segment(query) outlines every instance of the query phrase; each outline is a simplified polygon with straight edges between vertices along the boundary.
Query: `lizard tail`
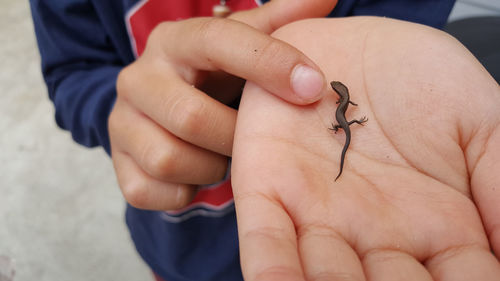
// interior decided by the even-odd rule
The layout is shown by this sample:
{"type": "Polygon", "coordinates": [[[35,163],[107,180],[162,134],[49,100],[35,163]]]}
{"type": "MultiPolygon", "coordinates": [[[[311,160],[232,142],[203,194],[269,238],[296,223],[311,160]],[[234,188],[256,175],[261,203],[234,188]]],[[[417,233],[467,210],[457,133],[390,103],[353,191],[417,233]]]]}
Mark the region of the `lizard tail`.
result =
{"type": "Polygon", "coordinates": [[[350,132],[349,132],[346,130],[345,129],[346,135],[346,141],[341,154],[340,170],[336,178],[335,177],[335,182],[341,175],[343,170],[345,155],[350,143],[350,132]]]}

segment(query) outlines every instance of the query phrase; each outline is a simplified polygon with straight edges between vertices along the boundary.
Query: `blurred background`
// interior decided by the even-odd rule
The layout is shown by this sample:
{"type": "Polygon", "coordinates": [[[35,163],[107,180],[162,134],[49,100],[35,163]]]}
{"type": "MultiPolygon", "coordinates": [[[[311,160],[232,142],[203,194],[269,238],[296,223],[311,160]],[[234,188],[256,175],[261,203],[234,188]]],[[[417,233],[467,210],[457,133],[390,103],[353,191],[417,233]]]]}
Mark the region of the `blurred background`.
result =
{"type": "Polygon", "coordinates": [[[20,0],[0,0],[0,114],[0,281],[7,281],[2,279],[2,270],[7,276],[9,262],[15,266],[15,281],[37,280],[41,281],[142,280],[153,280],[152,274],[136,253],[124,221],[124,201],[116,182],[111,161],[102,149],[86,149],[73,142],[69,133],[61,130],[55,124],[53,106],[49,100],[40,72],[40,61],[32,24],[28,1],[20,0]]]}
{"type": "MultiPolygon", "coordinates": [[[[101,280],[149,280],[150,272],[137,255],[128,234],[124,221],[125,204],[116,182],[111,162],[102,149],[86,149],[74,143],[69,134],[57,128],[55,124],[53,107],[48,98],[40,73],[39,58],[31,20],[28,1],[10,0],[0,0],[0,34],[2,38],[0,48],[0,281],[7,281],[11,271],[15,270],[14,281],[37,280],[41,281],[68,280],[78,281],[101,280]]],[[[449,21],[454,21],[475,16],[500,16],[500,0],[458,0],[449,21]]]]}

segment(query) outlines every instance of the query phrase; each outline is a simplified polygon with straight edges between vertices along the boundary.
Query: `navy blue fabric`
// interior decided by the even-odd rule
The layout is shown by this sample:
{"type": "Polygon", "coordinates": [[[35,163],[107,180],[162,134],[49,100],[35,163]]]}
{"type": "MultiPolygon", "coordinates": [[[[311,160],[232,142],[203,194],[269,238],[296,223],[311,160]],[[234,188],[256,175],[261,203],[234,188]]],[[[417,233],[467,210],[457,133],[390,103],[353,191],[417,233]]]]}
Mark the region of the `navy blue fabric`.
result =
{"type": "Polygon", "coordinates": [[[239,257],[235,209],[220,217],[203,217],[199,216],[177,223],[166,223],[161,212],[139,210],[129,206],[127,210],[127,222],[134,241],[141,241],[141,245],[137,245],[139,252],[153,270],[165,280],[173,281],[204,280],[243,280],[239,264],[239,257]],[[142,247],[145,243],[148,247],[142,247]]]}
{"type": "MultiPolygon", "coordinates": [[[[101,146],[110,154],[110,147],[107,126],[107,120],[116,98],[115,84],[119,71],[134,60],[125,24],[125,14],[138,0],[76,0],[52,1],[30,0],[31,9],[42,63],[42,71],[50,98],[54,103],[56,111],[55,121],[62,128],[70,131],[75,141],[88,147],[101,146]]],[[[163,213],[140,210],[127,205],[126,220],[138,252],[155,272],[167,281],[190,280],[242,280],[239,262],[236,222],[234,210],[216,217],[196,216],[182,222],[170,222],[162,218],[163,213]]],[[[374,15],[403,19],[426,24],[436,27],[442,27],[453,5],[453,0],[339,0],[337,7],[332,12],[331,16],[374,15]]]]}
{"type": "Polygon", "coordinates": [[[55,106],[57,124],[62,128],[70,131],[75,141],[83,145],[90,147],[101,145],[109,154],[110,148],[107,127],[107,119],[115,100],[115,84],[118,73],[122,67],[131,62],[133,58],[128,41],[123,19],[124,6],[103,4],[108,1],[95,1],[95,4],[85,0],[57,1],[49,1],[31,0],[30,2],[37,40],[42,61],[42,72],[48,89],[49,95],[55,106]]]}
{"type": "Polygon", "coordinates": [[[365,0],[345,1],[339,0],[337,5],[329,16],[335,17],[350,16],[369,15],[386,17],[410,21],[427,25],[437,28],[443,28],[447,21],[448,16],[456,0],[365,0]]]}

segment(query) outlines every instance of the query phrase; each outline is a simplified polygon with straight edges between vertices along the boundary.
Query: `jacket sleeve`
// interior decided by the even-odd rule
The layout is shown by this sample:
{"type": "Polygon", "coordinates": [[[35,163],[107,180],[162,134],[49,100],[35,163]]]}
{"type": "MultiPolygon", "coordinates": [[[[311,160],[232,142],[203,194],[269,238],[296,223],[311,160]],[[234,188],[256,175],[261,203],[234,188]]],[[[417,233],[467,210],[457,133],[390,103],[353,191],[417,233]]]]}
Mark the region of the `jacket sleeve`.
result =
{"type": "Polygon", "coordinates": [[[101,145],[109,154],[110,148],[107,126],[107,120],[114,103],[116,95],[115,85],[118,73],[124,65],[105,30],[95,10],[89,1],[81,0],[52,1],[30,0],[32,15],[42,63],[42,73],[48,90],[49,96],[55,106],[55,116],[58,126],[71,132],[73,139],[77,142],[88,147],[101,145]]]}

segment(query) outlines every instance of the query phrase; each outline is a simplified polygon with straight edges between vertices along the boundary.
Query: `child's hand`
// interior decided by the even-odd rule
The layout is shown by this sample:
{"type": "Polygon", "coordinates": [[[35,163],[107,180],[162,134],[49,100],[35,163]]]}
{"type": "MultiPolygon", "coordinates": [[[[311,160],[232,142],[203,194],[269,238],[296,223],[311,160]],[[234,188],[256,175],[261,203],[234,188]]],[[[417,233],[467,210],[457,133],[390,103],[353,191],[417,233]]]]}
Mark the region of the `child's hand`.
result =
{"type": "Polygon", "coordinates": [[[318,19],[292,23],[272,34],[286,40],[313,58],[329,78],[344,82],[349,88],[351,100],[360,106],[350,106],[345,115],[349,121],[366,115],[369,119],[365,126],[351,125],[352,138],[342,175],[335,182],[340,166],[340,159],[346,136],[344,130],[335,134],[328,129],[335,120],[337,94],[332,90],[319,102],[307,107],[294,106],[274,97],[252,83],[247,83],[241,102],[234,142],[232,180],[237,219],[242,269],[245,281],[278,280],[477,280],[488,281],[499,280],[500,272],[500,115],[500,87],[472,55],[454,39],[444,33],[420,25],[374,17],[354,17],[342,19],[318,19]]]}
{"type": "Polygon", "coordinates": [[[226,84],[213,86],[214,82],[208,81],[215,71],[222,71],[253,82],[288,101],[297,104],[307,104],[320,99],[325,83],[323,75],[316,65],[302,53],[293,47],[266,34],[288,22],[302,18],[325,15],[334,7],[332,1],[319,0],[306,2],[274,1],[255,10],[233,14],[233,19],[198,18],[176,22],[166,22],[159,25],[150,36],[144,53],[139,59],[121,72],[117,84],[118,97],[109,119],[109,132],[112,150],[112,157],[119,184],[126,199],[133,206],[146,209],[177,209],[189,203],[196,191],[193,185],[214,183],[222,179],[227,167],[227,156],[231,155],[236,115],[236,111],[204,93],[201,89],[210,88],[211,94],[227,101],[240,94],[243,84],[234,79],[222,79],[226,84]],[[258,26],[252,22],[265,23],[258,26]]]}

